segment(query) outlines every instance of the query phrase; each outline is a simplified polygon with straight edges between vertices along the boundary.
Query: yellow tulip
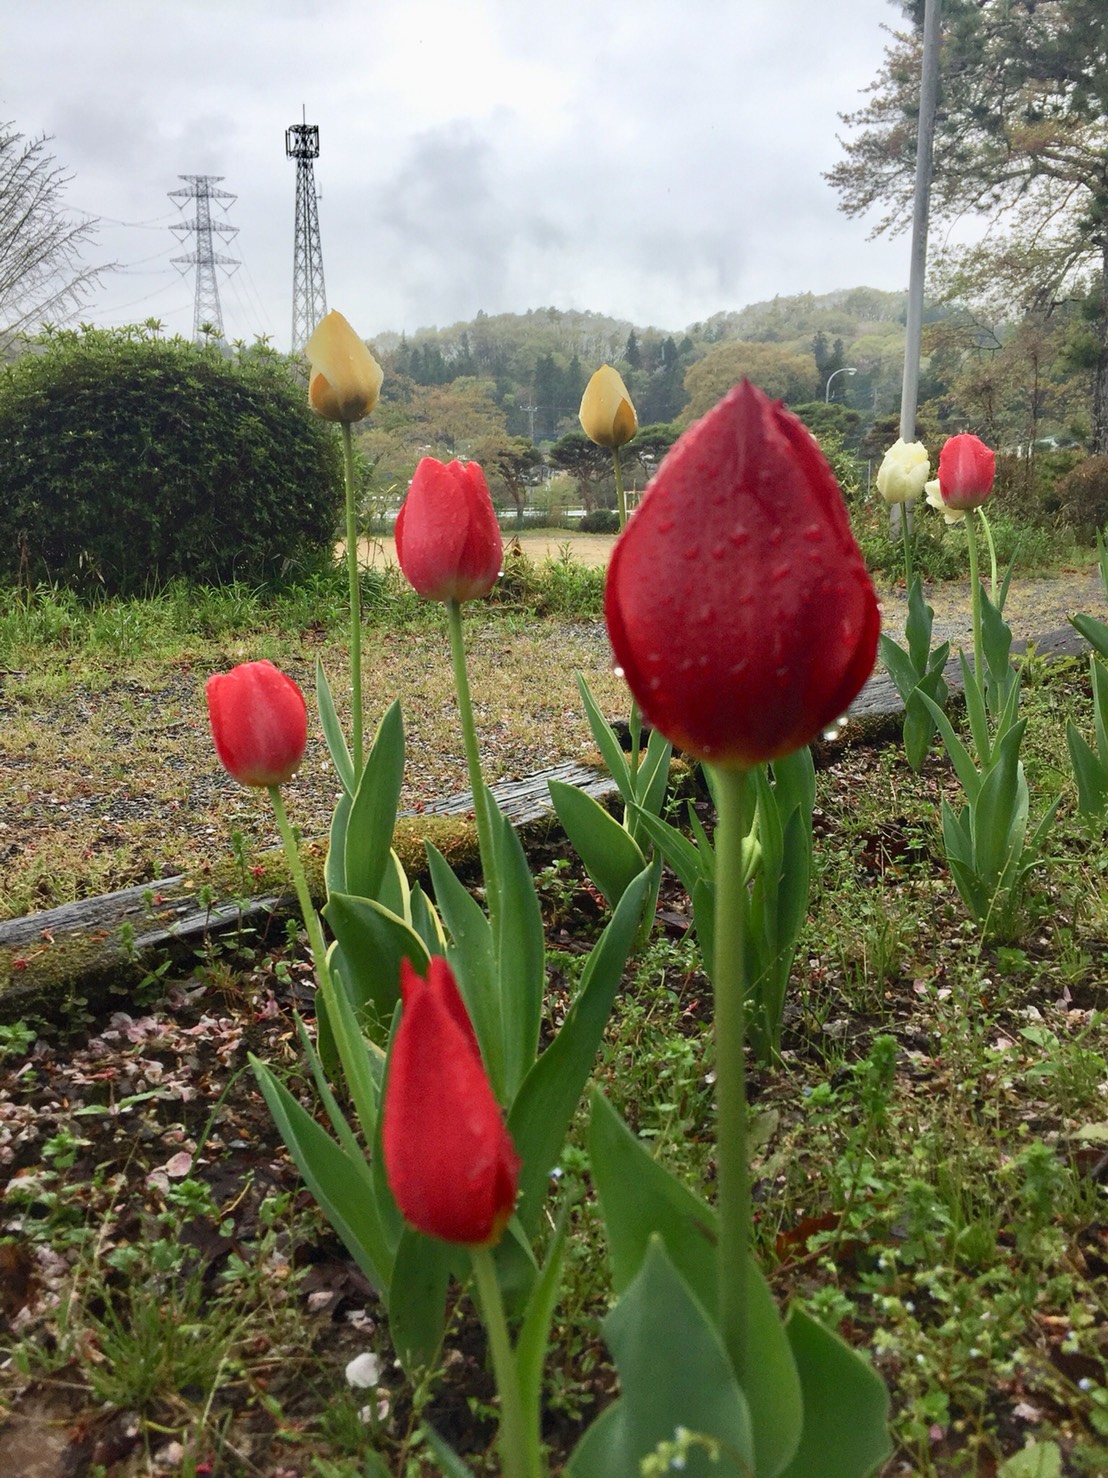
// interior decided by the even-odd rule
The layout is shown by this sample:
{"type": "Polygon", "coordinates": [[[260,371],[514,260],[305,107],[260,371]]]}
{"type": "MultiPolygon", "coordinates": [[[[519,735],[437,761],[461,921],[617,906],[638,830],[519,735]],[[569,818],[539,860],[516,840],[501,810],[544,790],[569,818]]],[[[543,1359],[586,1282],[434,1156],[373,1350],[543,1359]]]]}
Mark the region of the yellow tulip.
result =
{"type": "Polygon", "coordinates": [[[631,440],[638,428],[637,415],[621,376],[611,365],[602,365],[592,376],[585,390],[580,407],[579,419],[585,433],[595,444],[608,448],[618,448],[631,440]]]}
{"type": "Polygon", "coordinates": [[[921,442],[906,443],[899,438],[885,454],[876,478],[878,490],[886,502],[892,505],[912,501],[920,496],[928,479],[930,468],[927,450],[921,442]]]}
{"type": "Polygon", "coordinates": [[[349,423],[360,421],[370,414],[377,402],[383,378],[383,371],[362,340],[339,312],[331,311],[319,322],[305,347],[310,365],[309,400],[312,409],[325,419],[349,423]]]}

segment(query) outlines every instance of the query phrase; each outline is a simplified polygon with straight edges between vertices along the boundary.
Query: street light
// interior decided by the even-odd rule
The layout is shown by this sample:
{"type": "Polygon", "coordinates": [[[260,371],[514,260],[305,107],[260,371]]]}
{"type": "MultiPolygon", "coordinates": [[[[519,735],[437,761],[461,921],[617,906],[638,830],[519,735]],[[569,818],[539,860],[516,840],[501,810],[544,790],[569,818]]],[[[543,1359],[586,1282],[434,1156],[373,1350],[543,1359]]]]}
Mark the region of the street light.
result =
{"type": "Polygon", "coordinates": [[[825,392],[825,402],[830,402],[831,396],[831,385],[834,379],[837,375],[844,374],[851,376],[855,375],[859,371],[854,367],[842,367],[832,372],[826,383],[825,392]]]}

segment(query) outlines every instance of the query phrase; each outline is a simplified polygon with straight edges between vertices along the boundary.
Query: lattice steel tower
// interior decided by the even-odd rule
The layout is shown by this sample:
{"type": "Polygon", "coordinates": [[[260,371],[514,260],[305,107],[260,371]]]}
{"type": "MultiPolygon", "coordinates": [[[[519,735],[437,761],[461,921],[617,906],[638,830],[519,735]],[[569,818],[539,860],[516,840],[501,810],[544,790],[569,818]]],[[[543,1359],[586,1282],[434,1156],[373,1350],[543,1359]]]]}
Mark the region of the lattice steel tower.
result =
{"type": "Polygon", "coordinates": [[[194,307],[194,341],[213,336],[223,339],[223,323],[215,267],[219,266],[230,267],[239,265],[239,261],[216,252],[213,245],[213,234],[227,240],[238,233],[238,228],[212,221],[211,204],[213,200],[230,203],[238,198],[233,194],[215,187],[222,176],[194,175],[179,175],[188,186],[168,193],[171,198],[180,200],[182,210],[186,200],[196,200],[196,216],[191,220],[170,227],[183,240],[185,235],[196,232],[196,250],[170,260],[175,264],[196,266],[196,281],[194,307]]]}
{"type": "Polygon", "coordinates": [[[296,160],[297,168],[291,350],[294,354],[303,348],[316,325],[327,312],[326,297],[313,163],[320,153],[318,126],[302,123],[286,129],[286,156],[296,160]]]}

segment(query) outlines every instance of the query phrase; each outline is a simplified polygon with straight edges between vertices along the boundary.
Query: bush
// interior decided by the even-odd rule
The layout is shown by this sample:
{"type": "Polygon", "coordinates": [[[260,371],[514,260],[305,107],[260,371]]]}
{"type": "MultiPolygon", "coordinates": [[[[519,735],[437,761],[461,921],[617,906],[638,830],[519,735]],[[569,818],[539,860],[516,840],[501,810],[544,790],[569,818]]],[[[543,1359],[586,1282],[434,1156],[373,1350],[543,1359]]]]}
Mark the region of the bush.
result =
{"type": "Polygon", "coordinates": [[[594,534],[614,534],[619,532],[619,518],[618,513],[615,509],[599,508],[585,513],[578,522],[577,527],[580,532],[594,534]]]}
{"type": "Polygon", "coordinates": [[[1097,531],[1108,524],[1108,454],[1087,457],[1058,481],[1056,488],[1060,515],[1080,542],[1091,544],[1095,542],[1097,531]]]}
{"type": "Polygon", "coordinates": [[[314,416],[287,360],[261,345],[227,356],[219,346],[158,339],[147,329],[50,333],[0,376],[0,576],[125,594],[147,592],[179,577],[197,583],[267,582],[292,570],[315,566],[333,543],[341,491],[341,460],[335,428],[314,416]]]}

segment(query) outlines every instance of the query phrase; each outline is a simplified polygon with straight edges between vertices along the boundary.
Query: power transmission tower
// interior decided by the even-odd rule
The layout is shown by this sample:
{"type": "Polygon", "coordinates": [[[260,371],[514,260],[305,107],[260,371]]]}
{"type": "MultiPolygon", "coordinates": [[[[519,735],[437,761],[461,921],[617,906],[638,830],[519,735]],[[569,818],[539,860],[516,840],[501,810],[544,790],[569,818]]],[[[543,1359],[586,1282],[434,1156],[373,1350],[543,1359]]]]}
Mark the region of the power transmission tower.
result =
{"type": "Polygon", "coordinates": [[[297,167],[291,351],[295,353],[303,348],[316,325],[327,312],[321,244],[313,163],[320,153],[318,126],[302,123],[286,129],[286,156],[296,160],[297,167]]]}
{"type": "Polygon", "coordinates": [[[196,249],[190,253],[171,259],[174,264],[196,266],[196,282],[194,306],[194,340],[198,342],[211,335],[223,339],[223,322],[215,269],[217,265],[228,267],[239,265],[239,261],[214,251],[213,236],[229,239],[238,233],[238,228],[212,221],[211,200],[231,203],[238,197],[215,186],[222,176],[194,175],[179,175],[188,183],[186,187],[168,193],[171,198],[180,200],[182,210],[186,200],[196,200],[196,215],[192,220],[179,223],[169,228],[183,240],[185,235],[196,232],[196,249]]]}

